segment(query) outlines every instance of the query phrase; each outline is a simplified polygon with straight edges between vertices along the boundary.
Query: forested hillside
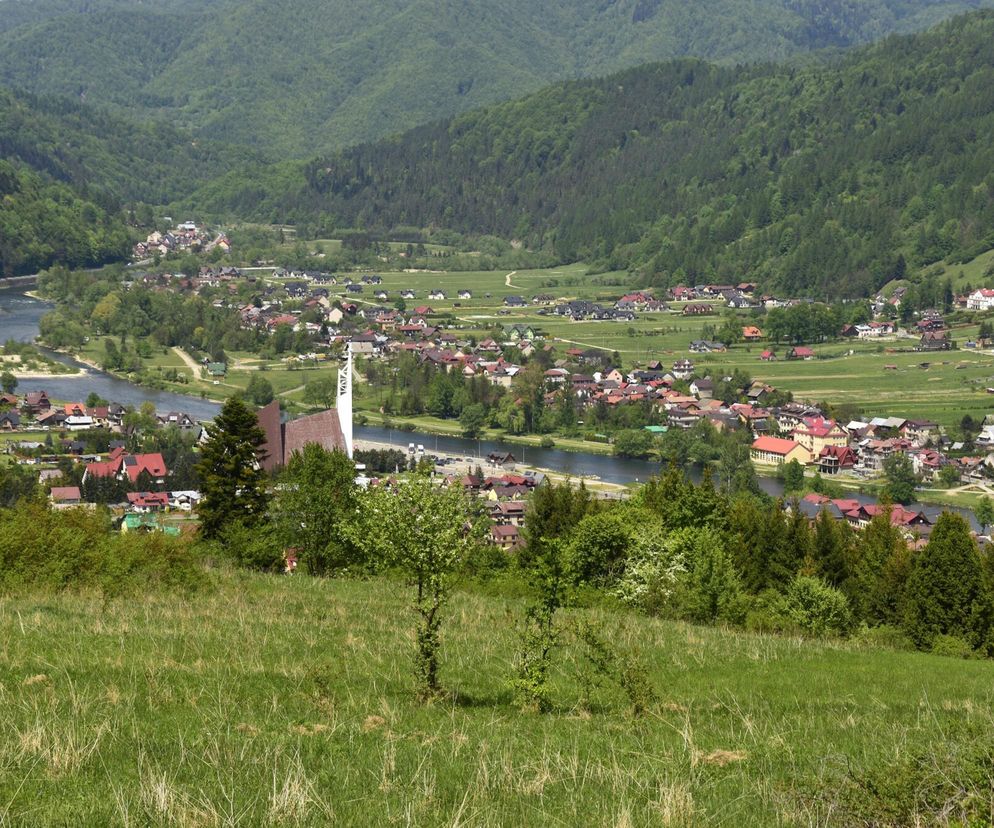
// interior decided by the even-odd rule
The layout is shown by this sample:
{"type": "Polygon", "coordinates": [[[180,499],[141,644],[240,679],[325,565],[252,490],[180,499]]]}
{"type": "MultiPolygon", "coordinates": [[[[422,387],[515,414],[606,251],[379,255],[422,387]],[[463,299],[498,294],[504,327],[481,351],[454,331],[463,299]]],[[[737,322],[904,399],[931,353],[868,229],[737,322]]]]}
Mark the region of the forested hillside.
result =
{"type": "Polygon", "coordinates": [[[703,0],[550,0],[373,0],[359,4],[345,0],[236,0],[140,2],[136,0],[1,0],[0,5],[0,82],[37,93],[64,95],[134,114],[160,116],[203,137],[275,149],[302,157],[363,140],[375,139],[434,119],[532,91],[557,80],[599,75],[649,61],[691,55],[723,62],[778,60],[809,50],[866,43],[892,32],[922,29],[956,12],[993,4],[994,0],[703,0]]]}
{"type": "Polygon", "coordinates": [[[241,162],[257,159],[255,152],[194,140],[188,135],[161,123],[130,121],[65,98],[39,98],[0,87],[0,157],[23,164],[53,178],[83,189],[91,196],[113,206],[115,201],[165,203],[187,195],[191,189],[241,162]]]}
{"type": "Polygon", "coordinates": [[[73,266],[88,266],[122,258],[130,251],[129,234],[124,224],[124,208],[144,204],[162,204],[187,195],[194,188],[238,164],[256,160],[255,152],[201,141],[159,122],[136,123],[64,98],[40,98],[0,87],[0,225],[0,276],[28,273],[57,262],[73,266]]]}
{"type": "Polygon", "coordinates": [[[54,262],[61,262],[71,266],[97,265],[127,256],[130,245],[128,231],[120,217],[80,195],[65,184],[50,181],[39,175],[16,167],[0,159],[0,278],[33,272],[54,262]]]}
{"type": "Polygon", "coordinates": [[[201,194],[199,205],[280,220],[317,220],[330,225],[388,228],[394,225],[437,226],[522,239],[534,246],[551,245],[563,260],[592,259],[611,267],[631,266],[652,283],[750,278],[777,289],[833,296],[864,295],[904,272],[950,257],[970,258],[994,245],[994,12],[977,12],[920,35],[892,39],[855,53],[834,67],[720,67],[688,60],[646,66],[604,79],[558,85],[531,96],[416,129],[400,137],[343,151],[306,165],[230,175],[201,194]]]}

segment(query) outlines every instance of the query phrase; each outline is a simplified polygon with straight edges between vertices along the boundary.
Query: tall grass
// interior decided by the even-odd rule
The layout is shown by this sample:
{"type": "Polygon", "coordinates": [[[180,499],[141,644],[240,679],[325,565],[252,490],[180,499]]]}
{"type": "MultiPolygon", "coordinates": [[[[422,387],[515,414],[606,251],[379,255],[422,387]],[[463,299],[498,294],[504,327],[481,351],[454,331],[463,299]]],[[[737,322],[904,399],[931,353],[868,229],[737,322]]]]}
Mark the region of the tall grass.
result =
{"type": "Polygon", "coordinates": [[[585,658],[580,647],[567,644],[553,676],[552,713],[522,713],[507,690],[516,644],[514,624],[523,609],[517,602],[462,593],[455,596],[444,633],[442,678],[449,695],[427,706],[413,700],[409,596],[393,581],[336,582],[231,573],[219,576],[217,589],[189,594],[153,592],[107,600],[103,594],[38,592],[0,598],[0,825],[623,825],[938,824],[958,816],[990,813],[992,769],[983,750],[994,741],[994,684],[989,664],[687,626],[595,609],[574,614],[599,625],[613,648],[639,653],[657,697],[642,717],[633,718],[623,691],[577,678],[585,658]]]}

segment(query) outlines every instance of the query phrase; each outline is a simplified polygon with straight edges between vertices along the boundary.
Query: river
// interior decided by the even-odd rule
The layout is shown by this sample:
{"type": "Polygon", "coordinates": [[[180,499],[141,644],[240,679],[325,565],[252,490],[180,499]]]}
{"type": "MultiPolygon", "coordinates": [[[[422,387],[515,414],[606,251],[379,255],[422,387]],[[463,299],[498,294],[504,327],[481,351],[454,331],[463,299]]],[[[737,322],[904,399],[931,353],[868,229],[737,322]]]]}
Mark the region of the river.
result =
{"type": "MultiPolygon", "coordinates": [[[[19,380],[17,392],[44,391],[51,397],[64,400],[84,400],[91,391],[105,399],[125,405],[139,406],[146,401],[151,401],[159,412],[179,411],[187,413],[198,420],[211,419],[220,410],[217,404],[196,397],[144,388],[101,371],[90,368],[69,356],[43,349],[47,355],[63,364],[74,365],[82,370],[82,374],[19,380]]],[[[0,289],[0,342],[12,339],[22,342],[32,342],[38,334],[40,317],[52,308],[50,304],[26,295],[17,289],[0,289]]]]}
{"type": "MultiPolygon", "coordinates": [[[[469,440],[460,437],[424,434],[372,426],[355,426],[355,438],[395,445],[406,451],[408,443],[422,444],[429,453],[436,450],[449,454],[484,458],[492,452],[510,452],[525,465],[577,477],[596,478],[605,482],[620,484],[643,481],[660,473],[661,465],[655,462],[526,446],[494,440],[469,440]]],[[[44,390],[54,398],[83,400],[92,390],[104,398],[121,404],[138,406],[145,401],[152,401],[158,411],[183,411],[198,419],[211,419],[220,408],[217,404],[191,396],[147,389],[86,366],[67,356],[45,350],[54,359],[83,368],[86,374],[65,378],[21,379],[17,391],[44,390]]],[[[19,289],[0,289],[0,342],[11,338],[29,343],[37,337],[39,320],[52,306],[48,303],[25,295],[19,289]]],[[[774,478],[760,477],[758,482],[765,492],[774,497],[783,495],[782,483],[774,478]]],[[[873,497],[847,492],[848,497],[867,503],[875,502],[873,497]]],[[[971,521],[978,528],[971,511],[955,509],[971,521]]],[[[924,506],[925,511],[933,516],[941,511],[940,507],[924,506]]],[[[701,472],[692,468],[689,476],[699,481],[701,472]]]]}

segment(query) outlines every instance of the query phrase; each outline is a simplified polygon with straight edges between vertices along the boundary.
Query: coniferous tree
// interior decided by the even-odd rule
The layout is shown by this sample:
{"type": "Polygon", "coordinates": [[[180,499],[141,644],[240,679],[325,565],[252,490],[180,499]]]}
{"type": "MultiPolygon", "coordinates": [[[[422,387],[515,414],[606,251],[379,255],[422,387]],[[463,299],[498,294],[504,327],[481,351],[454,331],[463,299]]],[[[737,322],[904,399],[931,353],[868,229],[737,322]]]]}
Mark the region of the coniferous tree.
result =
{"type": "Polygon", "coordinates": [[[782,543],[768,550],[766,587],[771,587],[782,591],[799,573],[804,563],[812,554],[812,538],[807,518],[796,505],[785,521],[785,531],[782,543]]]}
{"type": "Polygon", "coordinates": [[[590,509],[590,495],[584,484],[574,488],[567,480],[557,484],[551,483],[546,480],[534,489],[530,497],[527,520],[524,531],[526,547],[519,552],[518,560],[521,565],[527,566],[534,557],[540,553],[542,545],[548,540],[563,537],[573,530],[590,509]]]}
{"type": "Polygon", "coordinates": [[[986,644],[991,618],[991,597],[987,590],[980,556],[966,520],[958,514],[946,512],[939,517],[925,549],[914,557],[907,585],[904,615],[904,627],[911,640],[921,649],[929,649],[939,635],[948,635],[960,638],[976,648],[986,644]]]}
{"type": "Polygon", "coordinates": [[[247,526],[256,525],[265,519],[269,499],[265,473],[259,464],[264,458],[265,435],[260,427],[256,415],[238,395],[227,400],[214,422],[207,426],[208,438],[201,450],[201,459],[197,467],[203,497],[199,507],[202,534],[208,538],[218,538],[229,524],[240,522],[247,526]]]}
{"type": "Polygon", "coordinates": [[[812,557],[817,575],[834,588],[841,588],[850,577],[849,530],[848,524],[836,521],[826,509],[822,509],[816,519],[811,549],[812,557]]]}
{"type": "Polygon", "coordinates": [[[905,587],[910,570],[911,558],[908,545],[899,528],[891,523],[891,505],[885,499],[882,512],[874,517],[859,538],[859,543],[854,545],[853,577],[846,591],[856,615],[871,624],[900,624],[903,619],[903,601],[905,587]]]}

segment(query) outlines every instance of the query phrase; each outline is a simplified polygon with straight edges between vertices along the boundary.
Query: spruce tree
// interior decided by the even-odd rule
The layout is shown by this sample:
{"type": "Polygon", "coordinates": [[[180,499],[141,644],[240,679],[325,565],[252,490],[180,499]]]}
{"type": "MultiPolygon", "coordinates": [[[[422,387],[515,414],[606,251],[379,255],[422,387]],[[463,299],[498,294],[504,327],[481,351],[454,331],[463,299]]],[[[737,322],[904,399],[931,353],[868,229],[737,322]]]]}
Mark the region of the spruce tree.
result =
{"type": "Polygon", "coordinates": [[[201,450],[201,459],[197,466],[203,496],[199,508],[202,535],[207,538],[218,538],[229,524],[239,522],[246,526],[256,526],[265,519],[269,499],[265,473],[259,464],[266,456],[263,447],[266,439],[255,414],[239,396],[233,396],[226,401],[220,413],[207,428],[208,438],[201,450]]]}
{"type": "Polygon", "coordinates": [[[929,649],[938,635],[951,635],[962,639],[974,647],[980,647],[986,642],[990,623],[991,598],[986,585],[980,556],[966,520],[959,515],[946,512],[939,517],[926,548],[914,557],[905,595],[904,621],[905,631],[920,649],[929,649]]]}
{"type": "Polygon", "coordinates": [[[883,624],[900,625],[903,620],[903,605],[906,586],[911,567],[911,552],[901,530],[891,522],[892,505],[885,500],[883,512],[874,517],[867,528],[862,532],[859,543],[854,545],[853,577],[847,592],[857,617],[871,624],[883,624]]]}
{"type": "Polygon", "coordinates": [[[766,586],[783,591],[799,573],[805,560],[812,555],[812,539],[808,520],[795,502],[790,515],[786,518],[784,535],[781,542],[767,549],[766,586]]]}
{"type": "Polygon", "coordinates": [[[849,543],[850,537],[848,524],[837,521],[823,508],[815,521],[814,534],[811,551],[817,575],[833,587],[840,589],[850,576],[850,566],[849,543]]]}

